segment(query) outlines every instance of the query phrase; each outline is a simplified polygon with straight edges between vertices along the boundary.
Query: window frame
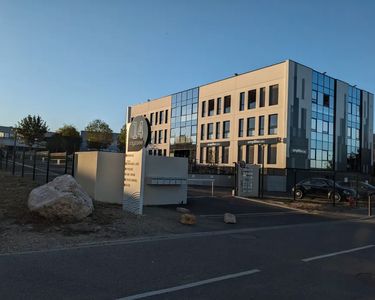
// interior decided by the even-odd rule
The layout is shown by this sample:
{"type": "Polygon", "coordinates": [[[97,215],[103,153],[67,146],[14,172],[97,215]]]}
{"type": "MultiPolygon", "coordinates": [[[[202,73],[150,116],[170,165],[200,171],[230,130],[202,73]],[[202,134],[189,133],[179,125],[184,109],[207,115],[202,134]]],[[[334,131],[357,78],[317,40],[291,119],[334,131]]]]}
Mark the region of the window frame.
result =
{"type": "Polygon", "coordinates": [[[207,115],[209,116],[213,116],[215,112],[215,101],[214,99],[210,99],[209,101],[208,99],[208,108],[207,115]],[[210,110],[210,106],[212,103],[212,110],[210,110]]]}
{"type": "Polygon", "coordinates": [[[228,164],[229,162],[230,147],[228,146],[222,146],[222,163],[224,164],[228,164]]]}
{"type": "Polygon", "coordinates": [[[277,164],[277,144],[269,144],[267,147],[267,164],[277,164]],[[272,155],[272,150],[274,150],[274,157],[272,155]],[[274,158],[274,159],[271,160],[271,158],[274,158]]]}
{"type": "Polygon", "coordinates": [[[163,124],[164,120],[164,111],[160,111],[159,114],[159,124],[163,124]]]}
{"type": "Polygon", "coordinates": [[[222,106],[221,108],[222,104],[221,97],[218,97],[216,103],[216,115],[220,115],[221,114],[222,106]]]}
{"type": "Polygon", "coordinates": [[[215,137],[216,139],[220,139],[220,133],[221,135],[220,126],[220,122],[216,122],[215,129],[215,137]]]}
{"type": "Polygon", "coordinates": [[[269,106],[271,106],[278,105],[279,93],[279,84],[269,85],[269,106]],[[274,89],[276,89],[277,92],[275,93],[274,89]],[[275,99],[276,101],[274,104],[275,99]]]}
{"type": "Polygon", "coordinates": [[[223,121],[223,130],[222,135],[223,139],[231,138],[230,137],[230,122],[228,119],[227,121],[223,121]],[[228,131],[226,131],[226,124],[228,124],[228,131]]]}
{"type": "Polygon", "coordinates": [[[207,123],[207,140],[212,140],[214,137],[214,128],[213,124],[215,123],[207,123]],[[210,129],[211,127],[212,131],[210,133],[210,129]]]}
{"type": "Polygon", "coordinates": [[[239,103],[239,111],[244,111],[245,109],[245,92],[240,92],[239,103]]]}
{"type": "Polygon", "coordinates": [[[270,114],[268,117],[268,135],[277,135],[278,133],[278,114],[270,114]],[[276,126],[272,126],[271,121],[272,117],[275,117],[276,115],[276,126]]]}
{"type": "Polygon", "coordinates": [[[265,107],[266,97],[266,89],[265,87],[261,87],[259,91],[259,107],[265,107]]]}
{"type": "Polygon", "coordinates": [[[205,124],[201,124],[200,140],[203,141],[201,140],[205,140],[205,124]]]}
{"type": "Polygon", "coordinates": [[[204,116],[205,118],[206,112],[206,101],[202,101],[201,114],[202,119],[204,116]]]}
{"type": "Polygon", "coordinates": [[[263,136],[265,132],[264,130],[265,128],[265,116],[263,115],[261,116],[259,116],[258,121],[258,134],[259,136],[263,136]]]}
{"type": "Polygon", "coordinates": [[[255,130],[256,126],[255,121],[255,117],[248,117],[247,120],[247,127],[246,136],[248,137],[255,136],[255,130]],[[251,127],[250,126],[251,122],[249,121],[253,121],[254,126],[253,126],[252,130],[252,134],[251,135],[250,129],[251,127]]]}
{"type": "Polygon", "coordinates": [[[242,118],[241,117],[238,121],[238,137],[243,137],[244,131],[244,119],[242,118]]]}
{"type": "Polygon", "coordinates": [[[255,109],[256,107],[256,89],[253,89],[248,91],[248,104],[247,109],[255,109]]]}
{"type": "Polygon", "coordinates": [[[226,114],[231,112],[231,95],[226,95],[228,96],[224,96],[224,104],[223,113],[226,114]]]}

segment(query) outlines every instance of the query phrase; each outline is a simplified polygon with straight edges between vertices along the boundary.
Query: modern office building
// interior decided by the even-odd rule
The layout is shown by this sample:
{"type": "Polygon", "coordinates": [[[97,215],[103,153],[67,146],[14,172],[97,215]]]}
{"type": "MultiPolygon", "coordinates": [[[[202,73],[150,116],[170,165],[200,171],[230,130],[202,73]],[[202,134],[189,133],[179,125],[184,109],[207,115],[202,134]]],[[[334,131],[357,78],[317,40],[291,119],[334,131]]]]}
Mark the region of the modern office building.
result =
{"type": "Polygon", "coordinates": [[[167,96],[128,107],[128,122],[137,115],[144,115],[150,121],[152,133],[149,154],[155,155],[188,156],[191,162],[204,165],[231,166],[236,162],[243,160],[250,164],[264,164],[265,168],[283,170],[290,168],[313,169],[335,169],[341,171],[360,171],[364,173],[372,172],[373,154],[373,94],[331,76],[290,60],[206,84],[167,96]]]}
{"type": "MultiPolygon", "coordinates": [[[[15,134],[14,127],[6,126],[0,126],[0,150],[5,149],[12,150],[15,145],[17,149],[27,148],[28,149],[31,147],[27,145],[23,143],[22,139],[18,138],[19,139],[15,140],[15,134]]],[[[42,142],[35,143],[32,147],[34,149],[45,149],[46,145],[45,141],[40,141],[42,142]]],[[[47,132],[44,137],[51,137],[54,133],[55,132],[47,132]]]]}

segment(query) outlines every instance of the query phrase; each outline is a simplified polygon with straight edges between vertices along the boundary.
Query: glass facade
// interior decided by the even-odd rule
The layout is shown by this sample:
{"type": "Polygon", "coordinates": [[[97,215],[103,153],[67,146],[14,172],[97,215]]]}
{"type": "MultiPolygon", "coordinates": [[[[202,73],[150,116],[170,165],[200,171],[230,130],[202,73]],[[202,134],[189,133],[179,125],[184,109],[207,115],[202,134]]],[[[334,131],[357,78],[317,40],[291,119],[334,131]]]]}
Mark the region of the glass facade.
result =
{"type": "Polygon", "coordinates": [[[181,92],[172,95],[172,107],[170,120],[171,120],[170,146],[172,155],[189,157],[194,160],[195,156],[197,137],[197,124],[198,100],[199,88],[194,88],[181,92]]]}
{"type": "Polygon", "coordinates": [[[313,71],[312,88],[312,110],[311,129],[310,152],[310,168],[320,168],[327,169],[332,168],[333,152],[334,128],[334,119],[335,103],[334,99],[335,95],[335,80],[332,78],[324,74],[313,71]]]}
{"type": "Polygon", "coordinates": [[[347,170],[360,170],[360,139],[361,117],[360,113],[361,109],[361,90],[354,87],[349,87],[349,92],[347,98],[346,105],[347,105],[346,109],[347,123],[346,121],[347,131],[346,145],[347,149],[347,170]]]}

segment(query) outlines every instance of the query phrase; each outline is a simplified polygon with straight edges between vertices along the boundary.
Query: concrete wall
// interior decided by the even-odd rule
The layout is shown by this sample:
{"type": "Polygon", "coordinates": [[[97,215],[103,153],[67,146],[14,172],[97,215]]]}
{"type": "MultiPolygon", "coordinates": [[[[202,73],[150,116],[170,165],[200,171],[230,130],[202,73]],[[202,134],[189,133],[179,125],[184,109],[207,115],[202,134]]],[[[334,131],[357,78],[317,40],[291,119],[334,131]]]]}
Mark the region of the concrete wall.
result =
{"type": "Polygon", "coordinates": [[[125,157],[123,153],[117,153],[99,152],[98,155],[97,180],[95,191],[95,199],[98,201],[110,203],[116,203],[121,204],[123,196],[124,172],[124,163],[125,157]]]}
{"type": "Polygon", "coordinates": [[[97,179],[97,167],[98,151],[93,151],[91,152],[79,152],[75,154],[75,164],[74,168],[75,168],[74,174],[77,181],[92,198],[95,198],[95,183],[97,179]]]}
{"type": "Polygon", "coordinates": [[[154,156],[146,155],[144,192],[144,205],[161,205],[187,203],[187,190],[186,181],[188,177],[188,158],[154,156]],[[171,179],[173,178],[180,179],[181,183],[179,184],[151,184],[151,179],[171,179]]]}
{"type": "Polygon", "coordinates": [[[92,152],[82,152],[76,153],[75,166],[75,177],[77,181],[94,200],[102,202],[122,204],[123,190],[124,162],[124,154],[120,153],[100,152],[94,151],[92,152]]]}
{"type": "MultiPolygon", "coordinates": [[[[233,163],[238,161],[238,142],[250,140],[274,138],[280,137],[284,139],[287,135],[286,117],[287,111],[287,95],[288,61],[281,63],[212,83],[199,87],[199,101],[197,135],[197,161],[199,161],[201,148],[200,147],[201,143],[211,143],[230,142],[228,166],[233,166],[233,163]],[[268,135],[268,116],[272,114],[278,114],[278,126],[276,135],[268,135]],[[279,88],[278,104],[269,106],[269,87],[277,83],[279,88]],[[201,141],[201,125],[205,123],[205,131],[207,131],[207,123],[214,123],[214,138],[207,141],[207,133],[205,134],[205,139],[201,141]],[[255,116],[255,135],[250,137],[246,137],[247,125],[247,118],[255,116]],[[247,109],[248,97],[248,91],[256,89],[256,107],[253,109],[247,109]],[[223,121],[230,121],[230,137],[226,139],[222,139],[223,121]],[[230,113],[223,114],[224,106],[224,97],[230,95],[231,97],[231,109],[230,113]],[[207,116],[208,106],[208,100],[215,99],[215,112],[213,116],[207,116]],[[264,129],[264,135],[258,136],[259,120],[259,116],[265,116],[264,129]],[[245,92],[245,109],[240,111],[239,106],[240,92],[245,92]],[[242,138],[238,136],[239,119],[244,119],[244,134],[242,138]],[[260,88],[265,88],[265,106],[260,108],[260,88]],[[221,114],[216,115],[216,99],[221,97],[222,105],[221,114]],[[216,139],[216,130],[215,126],[216,122],[220,122],[221,126],[221,134],[220,138],[216,139]],[[206,100],[206,116],[202,118],[202,102],[206,100]]],[[[277,160],[276,164],[268,164],[266,154],[265,155],[265,167],[276,168],[285,168],[286,144],[279,143],[277,146],[277,160]]],[[[254,150],[254,162],[258,162],[258,151],[256,147],[254,150]]],[[[220,148],[219,158],[223,157],[220,148]]],[[[221,163],[218,165],[226,165],[221,163]]]]}

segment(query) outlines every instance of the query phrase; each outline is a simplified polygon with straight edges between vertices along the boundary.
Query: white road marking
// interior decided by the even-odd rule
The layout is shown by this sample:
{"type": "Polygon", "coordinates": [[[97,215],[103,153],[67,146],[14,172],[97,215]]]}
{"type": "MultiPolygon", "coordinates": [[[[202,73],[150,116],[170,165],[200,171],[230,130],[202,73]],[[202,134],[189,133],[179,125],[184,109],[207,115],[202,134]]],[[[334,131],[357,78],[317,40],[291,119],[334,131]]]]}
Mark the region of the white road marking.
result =
{"type": "Polygon", "coordinates": [[[152,296],[164,294],[181,290],[199,286],[217,282],[235,278],[251,275],[260,272],[260,270],[258,269],[253,269],[251,270],[245,271],[237,273],[229,274],[200,281],[195,282],[177,286],[163,289],[159,290],[151,291],[121,298],[117,299],[120,300],[129,300],[140,299],[152,296]]]}
{"type": "Polygon", "coordinates": [[[369,245],[361,247],[345,250],[337,252],[330,253],[318,256],[302,259],[302,261],[307,262],[334,256],[344,254],[353,252],[368,249],[374,247],[375,247],[375,245],[369,245]]]}

